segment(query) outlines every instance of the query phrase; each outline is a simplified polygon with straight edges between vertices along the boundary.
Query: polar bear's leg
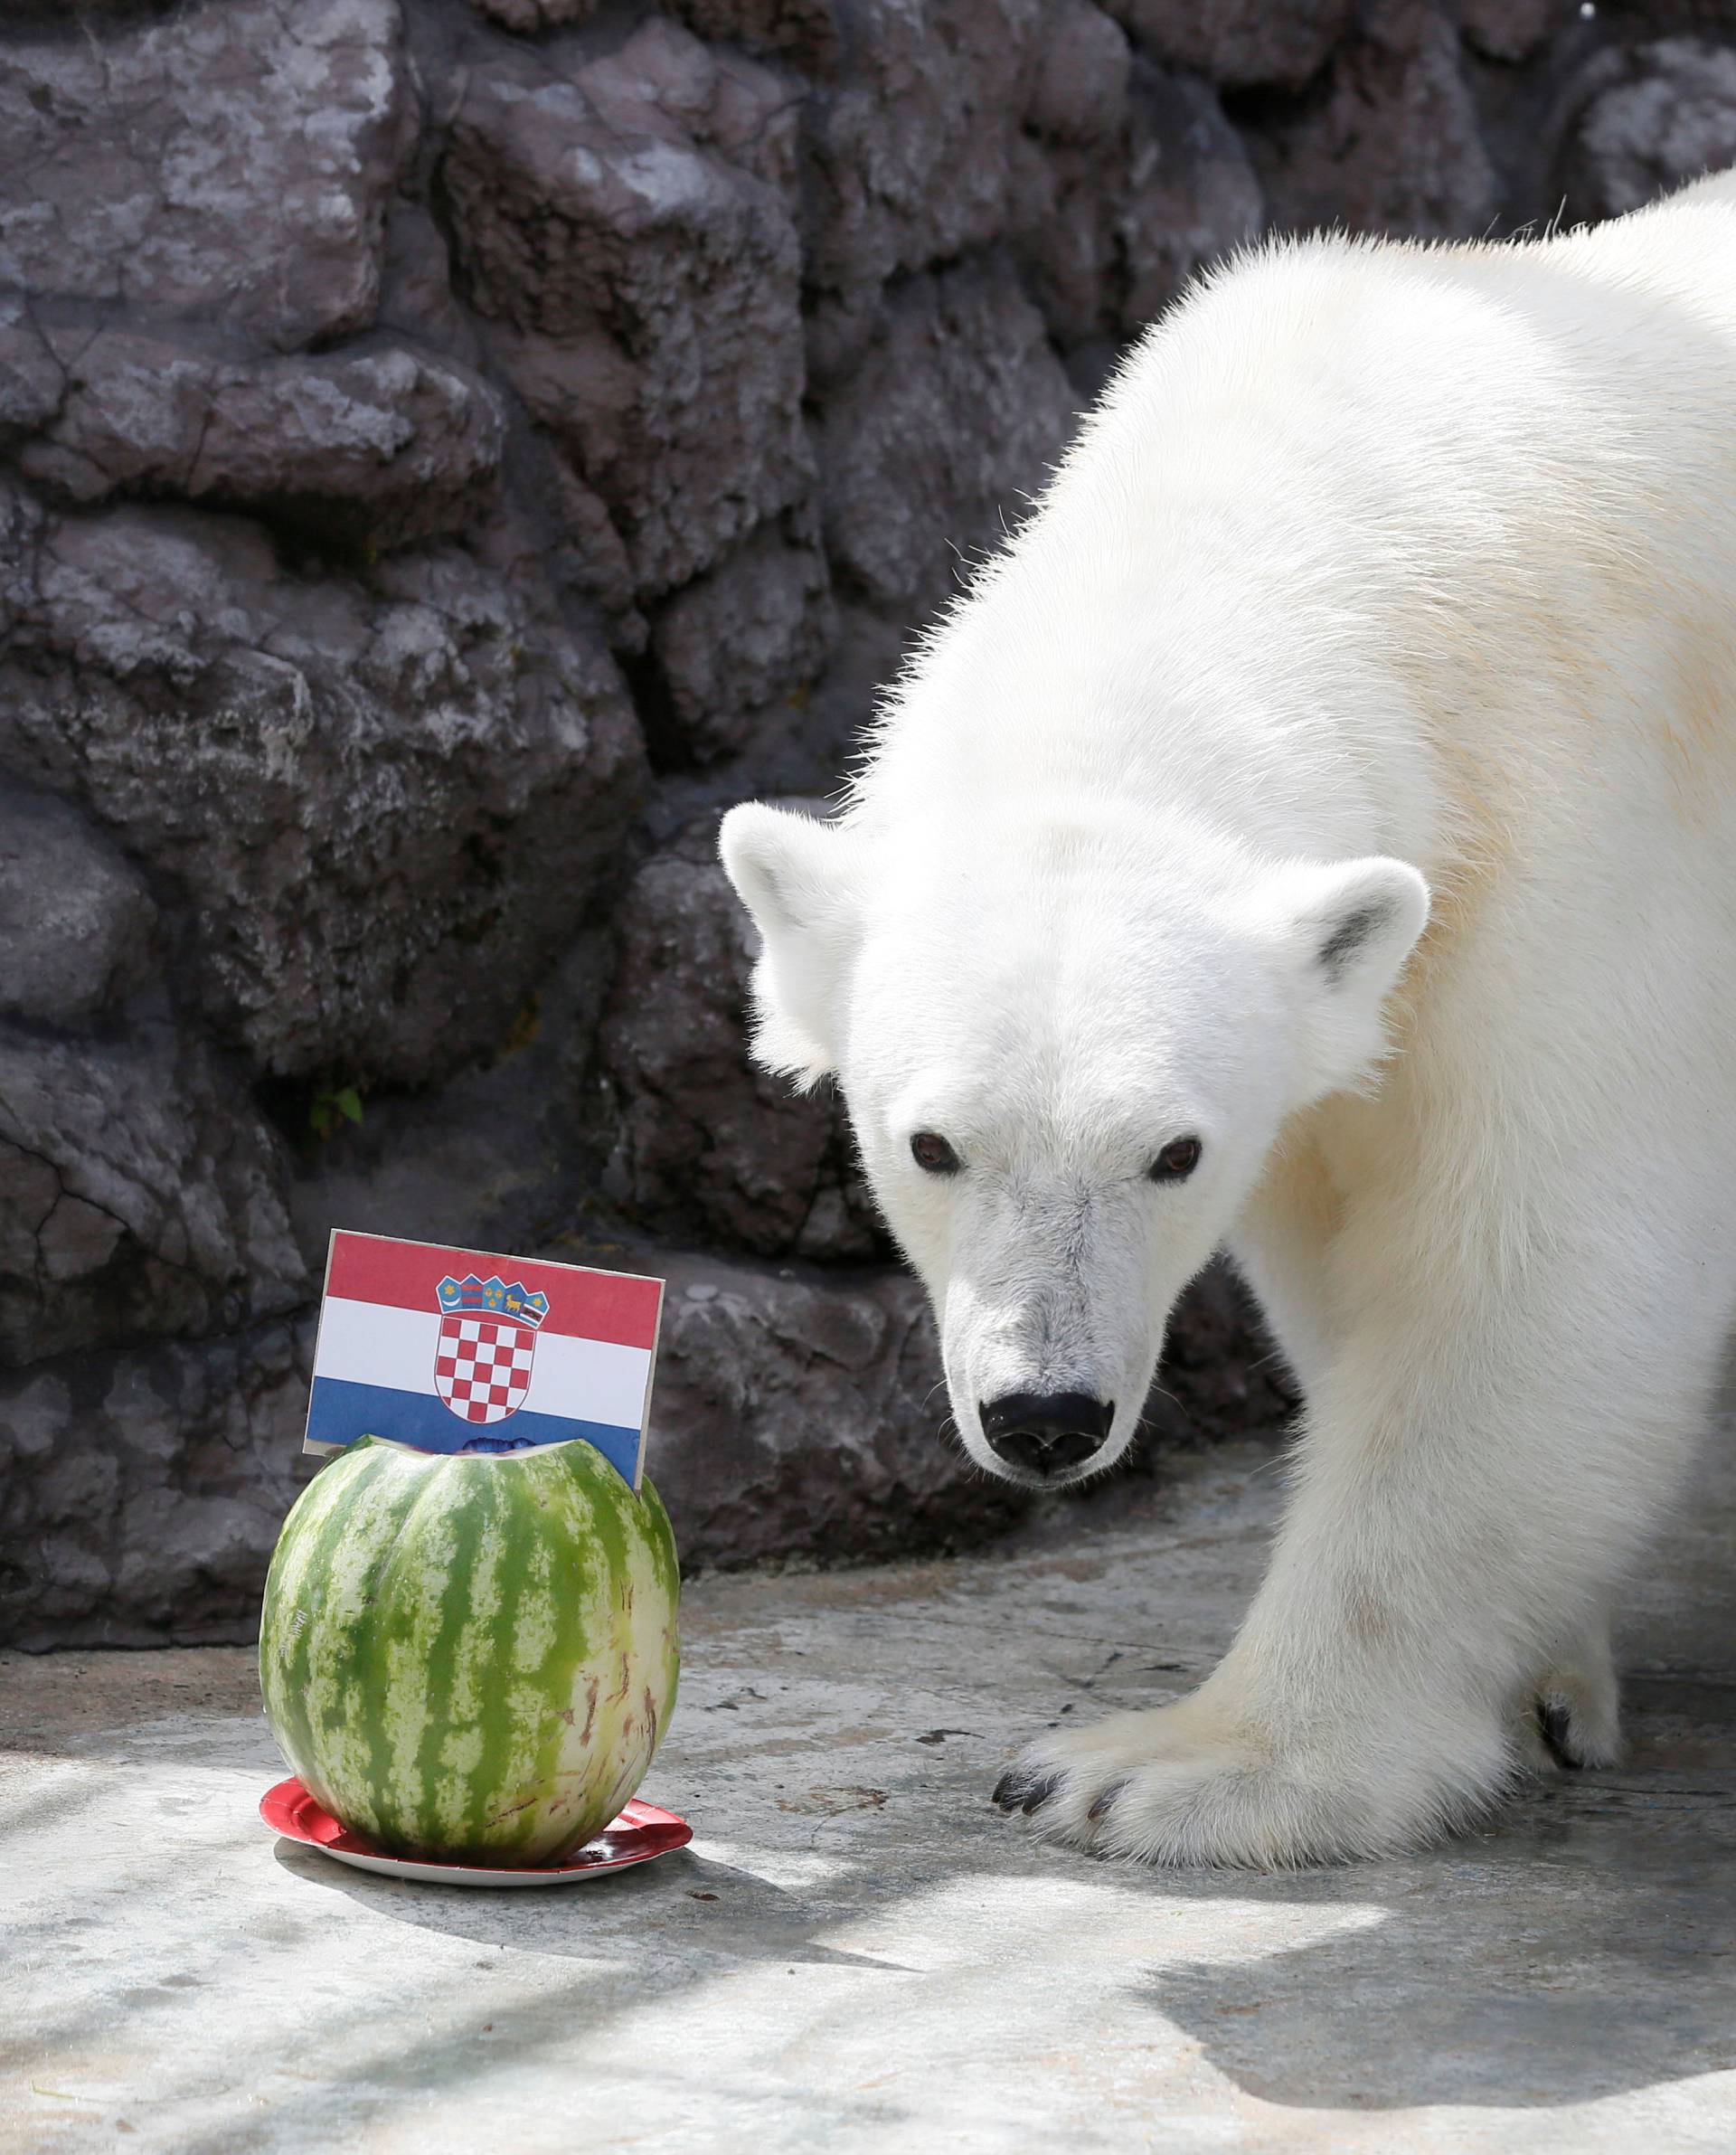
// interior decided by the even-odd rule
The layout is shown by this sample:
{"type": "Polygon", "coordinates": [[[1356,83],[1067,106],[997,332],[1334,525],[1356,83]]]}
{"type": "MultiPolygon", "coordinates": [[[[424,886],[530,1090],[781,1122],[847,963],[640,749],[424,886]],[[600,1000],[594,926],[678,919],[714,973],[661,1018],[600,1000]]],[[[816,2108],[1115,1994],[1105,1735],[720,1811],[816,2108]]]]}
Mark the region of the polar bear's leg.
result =
{"type": "Polygon", "coordinates": [[[1287,1366],[1305,1397],[1311,1395],[1329,1366],[1334,1330],[1326,1253],[1340,1224],[1340,1204],[1316,1143],[1297,1132],[1273,1160],[1248,1201],[1229,1239],[1227,1252],[1251,1290],[1287,1366]]]}
{"type": "Polygon", "coordinates": [[[1685,1221],[1668,1237],[1612,1170],[1603,1190],[1625,1233],[1517,1244],[1510,1270],[1482,1237],[1462,1238],[1459,1278],[1442,1237],[1385,1235],[1382,1264],[1357,1267],[1368,1292],[1309,1408],[1292,1505],[1263,1585],[1225,1661],[1189,1699],[1039,1741],[996,1791],[1049,1830],[1104,1851],[1165,1861],[1278,1866],[1411,1846],[1464,1819],[1505,1787],[1527,1754],[1514,1728],[1519,1702],[1542,1700],[1563,1751],[1598,1759],[1614,1742],[1614,1687],[1597,1630],[1609,1589],[1673,1490],[1705,1417],[1728,1314],[1727,1282],[1712,1276],[1702,1220],[1685,1221]]]}
{"type": "MultiPolygon", "coordinates": [[[[1338,1203],[1318,1149],[1311,1141],[1297,1140],[1256,1190],[1230,1243],[1229,1254],[1254,1293],[1266,1323],[1304,1396],[1311,1394],[1327,1372],[1335,1328],[1327,1250],[1341,1222],[1338,1203]]],[[[1613,1763],[1619,1751],[1619,1687],[1610,1649],[1607,1619],[1599,1614],[1549,1658],[1545,1669],[1524,1685],[1514,1707],[1515,1752],[1540,1770],[1603,1766],[1613,1763]]]]}

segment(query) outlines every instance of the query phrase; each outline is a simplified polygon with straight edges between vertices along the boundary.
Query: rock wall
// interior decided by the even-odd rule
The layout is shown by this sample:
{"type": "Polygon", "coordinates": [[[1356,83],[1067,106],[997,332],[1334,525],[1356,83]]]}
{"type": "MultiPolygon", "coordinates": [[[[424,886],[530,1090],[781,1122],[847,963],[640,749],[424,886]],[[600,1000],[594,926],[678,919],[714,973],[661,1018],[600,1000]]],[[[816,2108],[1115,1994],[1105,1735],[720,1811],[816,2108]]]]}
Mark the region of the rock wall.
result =
{"type": "MultiPolygon", "coordinates": [[[[1120,348],[1200,267],[1261,232],[1318,222],[1448,237],[1620,211],[1736,149],[1736,6],[1598,7],[1492,0],[14,0],[0,40],[0,1633],[32,1643],[247,1637],[267,1555],[293,1487],[318,1271],[333,1223],[658,1269],[672,1281],[653,1466],[693,1561],[858,1553],[989,1531],[1009,1510],[942,1441],[929,1325],[863,1198],[836,1105],[788,1100],[746,1067],[740,1012],[749,942],[711,855],[718,808],[737,797],[825,794],[901,645],[1036,485],[1120,348]]],[[[1227,1281],[1211,1277],[1185,1308],[1156,1421],[1171,1438],[1275,1420],[1286,1402],[1227,1281]]]]}

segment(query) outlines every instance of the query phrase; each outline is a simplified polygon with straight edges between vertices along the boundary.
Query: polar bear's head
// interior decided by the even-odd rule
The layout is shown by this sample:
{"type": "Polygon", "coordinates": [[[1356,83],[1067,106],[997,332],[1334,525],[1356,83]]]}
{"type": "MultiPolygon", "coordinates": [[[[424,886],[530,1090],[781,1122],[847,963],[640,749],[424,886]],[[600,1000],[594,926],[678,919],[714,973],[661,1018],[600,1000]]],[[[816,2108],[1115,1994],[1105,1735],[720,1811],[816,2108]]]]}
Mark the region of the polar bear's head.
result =
{"type": "Polygon", "coordinates": [[[1044,803],[1041,811],[975,815],[967,830],[924,821],[876,830],[747,803],[724,818],[720,846],[726,869],[762,937],[754,982],[756,1060],[807,1086],[830,1073],[839,1079],[869,1182],[893,1233],[930,1290],[958,1432],[978,1462],[1014,1481],[1052,1486],[1101,1470],[1121,1454],[1137,1428],[1175,1297],[1228,1236],[1288,1115],[1330,1091],[1367,1085],[1383,1054],[1382,1002],[1426,922],[1429,893],[1415,869],[1380,856],[1335,865],[1257,863],[1232,841],[1194,828],[1044,803]]]}

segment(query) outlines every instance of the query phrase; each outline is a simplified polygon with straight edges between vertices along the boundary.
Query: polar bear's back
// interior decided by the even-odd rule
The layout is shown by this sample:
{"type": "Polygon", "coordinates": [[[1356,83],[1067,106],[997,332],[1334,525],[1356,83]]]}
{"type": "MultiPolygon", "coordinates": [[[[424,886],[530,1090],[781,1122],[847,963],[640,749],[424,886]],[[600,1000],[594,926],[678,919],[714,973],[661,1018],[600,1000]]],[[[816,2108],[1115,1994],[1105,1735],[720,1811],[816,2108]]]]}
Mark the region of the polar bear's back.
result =
{"type": "MultiPolygon", "coordinates": [[[[1486,546],[1492,516],[1515,539],[1543,498],[1570,492],[1587,511],[1631,516],[1723,491],[1711,481],[1736,436],[1736,174],[1724,174],[1626,220],[1541,241],[1447,246],[1323,237],[1257,249],[1206,282],[1146,340],[1082,439],[1056,493],[1059,508],[1076,474],[1086,496],[1147,485],[1152,501],[1218,496],[1240,479],[1251,525],[1275,513],[1344,519],[1332,533],[1335,562],[1379,563],[1344,550],[1358,516],[1381,527],[1380,545],[1414,532],[1416,555],[1462,541],[1474,554],[1486,546]]],[[[1182,551],[1193,552],[1194,537],[1180,516],[1168,521],[1182,551]]]]}
{"type": "Polygon", "coordinates": [[[1418,819],[1406,812],[1432,757],[1453,773],[1471,820],[1508,828],[1552,800],[1595,842],[1596,804],[1571,798],[1586,770],[1655,799],[1736,795],[1736,176],[1722,175],[1648,211],[1597,229],[1515,244],[1435,246],[1328,238],[1265,244],[1206,280],[1145,339],[1084,427],[1037,512],[962,602],[890,699],[856,786],[856,808],[1025,790],[1109,772],[1124,792],[1215,810],[1226,795],[1250,805],[1255,839],[1282,848],[1299,821],[1328,857],[1379,811],[1382,844],[1403,851],[1418,819]],[[1267,780],[1278,759],[1290,772],[1281,799],[1267,780]],[[1313,745],[1300,766],[1289,751],[1300,728],[1313,745]]]}

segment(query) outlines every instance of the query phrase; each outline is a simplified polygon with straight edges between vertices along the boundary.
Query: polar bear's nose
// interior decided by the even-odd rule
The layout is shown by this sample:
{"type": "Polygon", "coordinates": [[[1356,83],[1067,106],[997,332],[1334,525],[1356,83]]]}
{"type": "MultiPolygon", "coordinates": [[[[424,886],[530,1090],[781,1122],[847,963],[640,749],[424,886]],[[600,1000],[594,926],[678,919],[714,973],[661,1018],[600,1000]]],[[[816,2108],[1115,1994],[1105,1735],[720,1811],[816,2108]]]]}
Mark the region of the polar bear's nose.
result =
{"type": "Polygon", "coordinates": [[[979,1414],[986,1438],[995,1453],[1010,1463],[1042,1476],[1049,1476],[1087,1460],[1106,1440],[1113,1421],[1114,1404],[1079,1392],[1051,1394],[1014,1394],[979,1404],[979,1414]]]}

